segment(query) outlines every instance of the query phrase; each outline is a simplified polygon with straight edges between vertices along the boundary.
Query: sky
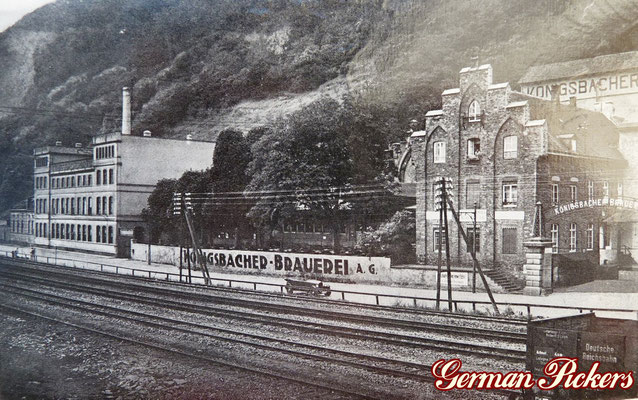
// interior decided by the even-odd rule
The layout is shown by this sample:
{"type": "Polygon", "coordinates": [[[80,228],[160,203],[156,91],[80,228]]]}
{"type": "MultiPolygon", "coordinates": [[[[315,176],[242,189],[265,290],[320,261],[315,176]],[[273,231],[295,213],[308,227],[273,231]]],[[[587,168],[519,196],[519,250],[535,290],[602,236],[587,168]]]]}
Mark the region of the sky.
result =
{"type": "Polygon", "coordinates": [[[23,16],[46,4],[55,1],[53,0],[0,0],[0,33],[16,22],[23,16]]]}

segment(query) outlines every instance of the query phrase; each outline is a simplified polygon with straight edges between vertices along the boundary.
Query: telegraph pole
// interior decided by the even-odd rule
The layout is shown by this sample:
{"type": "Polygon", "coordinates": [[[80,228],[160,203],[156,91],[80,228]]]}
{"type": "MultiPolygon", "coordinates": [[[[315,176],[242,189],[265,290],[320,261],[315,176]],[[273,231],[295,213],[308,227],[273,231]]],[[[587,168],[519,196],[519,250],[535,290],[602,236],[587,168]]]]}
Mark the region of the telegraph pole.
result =
{"type": "MultiPolygon", "coordinates": [[[[498,306],[497,305],[482,270],[474,253],[473,252],[472,256],[478,272],[482,280],[482,282],[485,288],[496,313],[499,314],[498,306]]],[[[453,215],[457,223],[460,232],[463,238],[467,245],[469,245],[469,241],[468,237],[466,233],[461,225],[460,218],[455,210],[451,201],[447,198],[447,202],[453,215]]]]}
{"type": "Polygon", "coordinates": [[[436,305],[438,310],[440,305],[440,289],[441,275],[442,253],[442,241],[445,240],[447,278],[448,306],[449,311],[453,311],[451,275],[451,258],[449,244],[447,209],[447,204],[450,200],[449,199],[452,195],[448,192],[452,187],[451,181],[447,178],[441,177],[437,177],[435,181],[435,206],[439,211],[438,249],[437,289],[437,298],[436,305]]]}
{"type": "Polygon", "coordinates": [[[448,304],[448,309],[450,312],[453,311],[452,302],[452,294],[451,271],[451,266],[449,242],[447,207],[448,195],[446,187],[446,183],[445,178],[442,182],[443,200],[443,209],[445,232],[446,254],[447,280],[448,304]]]}
{"type": "Polygon", "coordinates": [[[473,272],[472,289],[473,293],[476,293],[476,241],[477,219],[477,204],[478,203],[474,202],[473,219],[473,243],[472,247],[473,267],[473,272]]]}

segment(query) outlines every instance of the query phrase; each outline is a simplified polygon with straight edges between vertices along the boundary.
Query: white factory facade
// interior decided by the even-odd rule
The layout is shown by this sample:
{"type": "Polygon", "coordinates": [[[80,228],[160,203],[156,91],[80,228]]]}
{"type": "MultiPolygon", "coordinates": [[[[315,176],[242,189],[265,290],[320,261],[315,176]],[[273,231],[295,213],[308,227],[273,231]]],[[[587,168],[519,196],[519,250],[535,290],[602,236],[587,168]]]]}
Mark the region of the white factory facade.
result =
{"type": "Polygon", "coordinates": [[[130,241],[134,235],[147,229],[141,217],[141,212],[157,182],[162,179],[179,178],[185,171],[206,169],[211,166],[215,143],[185,139],[166,139],[154,137],[147,131],[142,136],[131,134],[130,93],[126,87],[123,92],[123,113],[122,132],[94,135],[90,148],[85,148],[78,144],[73,147],[65,147],[60,144],[34,149],[34,245],[77,250],[122,256],[128,256],[130,241]]]}

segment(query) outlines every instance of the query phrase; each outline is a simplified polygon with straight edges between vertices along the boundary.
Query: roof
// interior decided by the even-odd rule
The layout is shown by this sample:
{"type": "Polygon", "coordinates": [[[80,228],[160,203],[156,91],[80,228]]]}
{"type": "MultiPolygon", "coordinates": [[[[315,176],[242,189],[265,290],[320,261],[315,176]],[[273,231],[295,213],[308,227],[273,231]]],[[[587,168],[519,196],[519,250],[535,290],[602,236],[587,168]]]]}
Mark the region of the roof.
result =
{"type": "Polygon", "coordinates": [[[442,95],[447,95],[456,94],[460,93],[460,88],[454,88],[450,89],[447,89],[442,92],[442,95]]]}
{"type": "Polygon", "coordinates": [[[489,85],[488,88],[488,90],[502,89],[507,87],[508,85],[509,87],[509,82],[504,82],[502,83],[489,85]]]}
{"type": "Polygon", "coordinates": [[[522,107],[528,104],[529,103],[525,100],[523,101],[518,101],[509,103],[506,107],[507,108],[511,108],[522,107]]]}
{"type": "Polygon", "coordinates": [[[40,155],[49,154],[71,154],[92,155],[92,149],[84,147],[80,147],[54,146],[45,146],[43,147],[39,147],[34,149],[34,156],[40,155]]]}
{"type": "Polygon", "coordinates": [[[530,107],[530,120],[525,126],[540,126],[543,122],[547,124],[549,133],[548,144],[548,152],[560,153],[590,157],[606,158],[616,160],[624,160],[623,156],[618,149],[619,131],[615,124],[601,113],[579,108],[572,105],[565,105],[547,100],[531,98],[528,100],[530,107]],[[576,140],[576,151],[572,151],[571,140],[576,140]]]}
{"type": "Polygon", "coordinates": [[[520,84],[551,81],[599,74],[613,71],[615,72],[625,70],[638,69],[638,51],[627,52],[605,55],[587,59],[581,59],[556,63],[534,66],[530,67],[519,81],[520,84]]]}

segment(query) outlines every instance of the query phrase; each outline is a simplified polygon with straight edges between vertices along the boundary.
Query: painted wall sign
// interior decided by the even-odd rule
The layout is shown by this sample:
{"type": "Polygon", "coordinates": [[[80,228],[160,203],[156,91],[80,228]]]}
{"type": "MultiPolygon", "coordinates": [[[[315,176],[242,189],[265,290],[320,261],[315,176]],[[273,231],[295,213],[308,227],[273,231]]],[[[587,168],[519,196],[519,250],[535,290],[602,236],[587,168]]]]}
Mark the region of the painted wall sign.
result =
{"type": "MultiPolygon", "coordinates": [[[[454,272],[454,270],[451,274],[451,282],[453,287],[465,287],[469,285],[469,274],[466,272],[454,272]]],[[[447,284],[447,272],[442,271],[441,276],[441,280],[442,284],[447,284]]]]}
{"type": "MultiPolygon", "coordinates": [[[[333,277],[343,276],[348,277],[360,277],[367,276],[371,279],[375,279],[379,275],[388,275],[390,268],[390,259],[383,257],[373,257],[293,253],[285,253],[235,250],[219,250],[207,249],[203,252],[210,266],[225,269],[242,269],[246,272],[264,272],[274,274],[303,276],[307,275],[333,277]]],[[[182,255],[185,259],[190,256],[192,262],[195,262],[195,254],[191,251],[184,249],[182,255]]]]}
{"type": "Polygon", "coordinates": [[[638,92],[638,72],[630,73],[613,74],[595,77],[560,81],[551,84],[533,85],[522,85],[522,91],[529,95],[542,98],[551,98],[551,85],[559,85],[559,92],[562,100],[566,100],[570,97],[583,98],[588,98],[597,96],[638,92]]]}
{"type": "Polygon", "coordinates": [[[629,209],[638,211],[638,201],[623,199],[614,199],[606,197],[602,198],[579,201],[554,206],[553,209],[555,215],[559,215],[571,211],[582,209],[589,209],[599,207],[613,207],[629,209]]]}

